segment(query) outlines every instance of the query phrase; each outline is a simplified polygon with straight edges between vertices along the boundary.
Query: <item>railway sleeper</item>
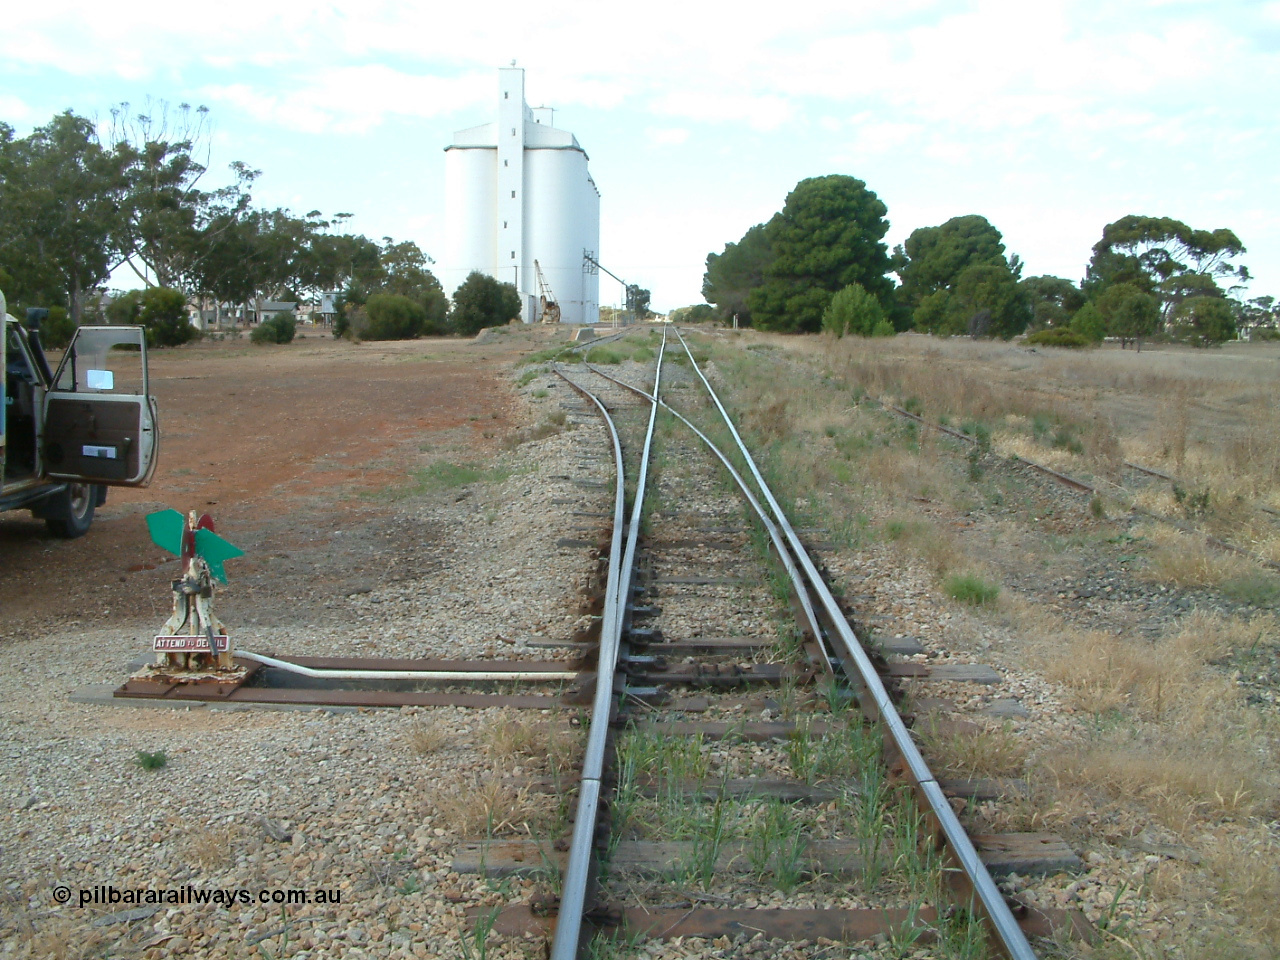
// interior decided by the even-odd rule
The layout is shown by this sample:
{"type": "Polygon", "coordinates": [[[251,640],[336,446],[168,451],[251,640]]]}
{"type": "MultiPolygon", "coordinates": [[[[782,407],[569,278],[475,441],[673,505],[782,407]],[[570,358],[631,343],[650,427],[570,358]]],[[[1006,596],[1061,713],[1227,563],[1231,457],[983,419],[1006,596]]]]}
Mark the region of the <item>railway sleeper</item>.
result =
{"type": "MultiPolygon", "coordinates": [[[[815,784],[797,780],[783,779],[738,778],[722,780],[680,780],[642,779],[636,785],[639,795],[646,797],[680,795],[703,801],[722,799],[748,800],[759,799],[809,804],[829,802],[858,793],[860,785],[856,780],[827,781],[815,784]]],[[[938,781],[948,796],[967,801],[992,801],[1027,796],[1030,790],[1024,780],[1011,778],[977,778],[973,779],[945,779],[938,781]]],[[[526,780],[521,787],[537,794],[560,794],[564,784],[548,778],[526,780]]]]}
{"type": "MultiPolygon", "coordinates": [[[[935,942],[939,916],[933,908],[910,910],[902,908],[789,909],[781,908],[738,909],[700,906],[690,901],[671,905],[624,908],[603,903],[585,917],[591,930],[628,942],[643,939],[668,940],[693,937],[717,939],[722,937],[790,941],[814,941],[820,939],[849,943],[898,936],[910,928],[915,942],[923,946],[935,942]]],[[[507,905],[494,918],[489,907],[467,907],[466,916],[472,923],[482,919],[492,925],[492,932],[505,937],[550,936],[555,914],[554,905],[541,900],[507,905]]],[[[1033,938],[1066,937],[1094,942],[1099,934],[1080,910],[1042,909],[1014,903],[1014,916],[1026,936],[1033,938]]]]}
{"type": "Polygon", "coordinates": [[[703,663],[684,663],[672,665],[656,662],[647,665],[645,670],[628,670],[628,677],[634,681],[652,684],[686,684],[694,686],[711,686],[720,687],[754,683],[777,685],[787,681],[806,683],[814,678],[815,673],[812,669],[791,664],[740,664],[725,662],[703,663]]]}
{"type": "MultiPolygon", "coordinates": [[[[1054,833],[977,834],[970,837],[989,873],[996,879],[1016,873],[1022,876],[1041,876],[1083,870],[1083,862],[1063,839],[1054,833]]],[[[497,840],[462,844],[450,868],[458,874],[479,874],[490,877],[535,876],[567,866],[567,855],[536,840],[497,840]]],[[[692,841],[623,840],[617,843],[609,859],[610,875],[627,874],[648,877],[667,877],[676,875],[705,855],[704,846],[692,841]]],[[[799,858],[802,876],[854,877],[864,873],[866,847],[859,840],[810,840],[799,858]]],[[[733,840],[720,845],[714,867],[716,875],[740,875],[752,872],[750,842],[733,840]]],[[[880,858],[892,859],[892,847],[886,843],[879,850],[880,858]]]]}

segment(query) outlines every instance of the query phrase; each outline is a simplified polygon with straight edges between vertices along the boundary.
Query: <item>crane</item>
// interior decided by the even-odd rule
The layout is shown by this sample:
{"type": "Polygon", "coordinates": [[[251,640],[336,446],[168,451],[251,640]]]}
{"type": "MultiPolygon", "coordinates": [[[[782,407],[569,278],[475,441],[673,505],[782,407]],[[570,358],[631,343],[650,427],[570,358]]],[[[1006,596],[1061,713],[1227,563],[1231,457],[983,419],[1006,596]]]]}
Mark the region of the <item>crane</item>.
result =
{"type": "Polygon", "coordinates": [[[542,271],[536,258],[534,264],[540,297],[540,319],[542,323],[559,323],[561,318],[560,308],[542,271]]]}
{"type": "Polygon", "coordinates": [[[584,251],[584,264],[603,271],[623,286],[626,306],[626,310],[634,317],[638,314],[637,294],[640,289],[637,285],[630,284],[601,264],[595,258],[590,251],[584,251]]]}

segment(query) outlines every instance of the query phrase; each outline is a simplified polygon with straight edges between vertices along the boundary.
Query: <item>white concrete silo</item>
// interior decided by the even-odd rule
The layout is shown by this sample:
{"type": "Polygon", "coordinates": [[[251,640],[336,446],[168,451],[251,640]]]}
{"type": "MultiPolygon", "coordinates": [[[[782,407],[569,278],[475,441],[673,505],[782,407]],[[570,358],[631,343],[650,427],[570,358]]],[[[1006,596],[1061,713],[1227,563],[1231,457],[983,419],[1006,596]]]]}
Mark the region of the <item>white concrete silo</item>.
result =
{"type": "Polygon", "coordinates": [[[479,271],[515,285],[521,295],[525,322],[537,321],[540,290],[536,272],[539,267],[560,307],[562,323],[595,323],[598,319],[598,274],[585,263],[584,253],[599,257],[599,192],[588,170],[588,157],[572,133],[553,126],[554,111],[544,107],[530,109],[524,101],[522,68],[500,69],[498,121],[458,132],[446,152],[446,243],[441,275],[447,292],[453,293],[471,271],[479,271]]]}
{"type": "Polygon", "coordinates": [[[474,128],[455,135],[455,148],[447,151],[445,159],[447,190],[445,208],[446,222],[448,226],[443,260],[446,267],[457,264],[463,272],[455,280],[446,269],[443,279],[446,291],[453,292],[473,268],[492,274],[496,255],[496,233],[495,229],[497,205],[496,150],[475,146],[458,147],[458,143],[464,136],[485,129],[474,128]],[[465,225],[465,229],[452,229],[455,224],[465,225]]]}

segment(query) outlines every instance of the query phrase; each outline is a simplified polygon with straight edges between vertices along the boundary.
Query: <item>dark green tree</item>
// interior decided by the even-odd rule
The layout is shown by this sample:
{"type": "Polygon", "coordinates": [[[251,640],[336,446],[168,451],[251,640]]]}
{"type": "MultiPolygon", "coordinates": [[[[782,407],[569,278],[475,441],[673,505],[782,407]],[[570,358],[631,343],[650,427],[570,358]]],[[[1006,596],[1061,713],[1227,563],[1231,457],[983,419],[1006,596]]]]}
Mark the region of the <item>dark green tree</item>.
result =
{"type": "Polygon", "coordinates": [[[413,241],[392,242],[390,238],[384,238],[384,246],[380,252],[379,261],[384,275],[379,288],[384,292],[400,294],[414,300],[423,309],[429,327],[433,330],[443,326],[447,314],[448,300],[439,281],[427,267],[432,262],[413,241]]]}
{"type": "Polygon", "coordinates": [[[501,326],[520,315],[521,307],[520,297],[514,285],[501,282],[485,274],[473,271],[454,293],[449,322],[454,332],[466,336],[473,336],[486,327],[501,326]]]}
{"type": "Polygon", "coordinates": [[[821,328],[839,338],[847,334],[865,337],[886,335],[895,332],[887,320],[881,302],[856,283],[847,286],[835,294],[823,315],[821,328]]]}
{"type": "Polygon", "coordinates": [[[1023,332],[1031,319],[1030,301],[1009,265],[1001,257],[999,261],[974,263],[964,269],[955,280],[952,287],[936,290],[923,299],[914,314],[916,329],[943,336],[964,335],[1009,339],[1023,332]]]}
{"type": "Polygon", "coordinates": [[[1228,301],[1220,297],[1201,296],[1187,299],[1180,304],[1173,321],[1173,331],[1175,336],[1195,346],[1205,346],[1216,345],[1236,337],[1236,325],[1235,316],[1228,301]]]}
{"type": "Polygon", "coordinates": [[[379,293],[369,297],[364,307],[368,321],[356,330],[362,338],[372,340],[414,339],[422,335],[427,327],[426,312],[420,304],[403,294],[379,293]]]}
{"type": "Polygon", "coordinates": [[[296,322],[293,316],[285,312],[268,318],[254,328],[250,335],[251,342],[259,343],[286,344],[294,340],[296,333],[296,322]]]}
{"type": "Polygon", "coordinates": [[[948,313],[952,318],[952,326],[974,337],[992,336],[1007,340],[1023,332],[1031,319],[1031,309],[1025,293],[1019,288],[1016,276],[1007,264],[1001,263],[980,263],[969,266],[958,277],[948,305],[948,313]]]}
{"type": "Polygon", "coordinates": [[[966,215],[953,218],[939,226],[918,228],[893,252],[892,267],[902,281],[897,293],[904,306],[913,314],[925,298],[942,290],[952,291],[962,271],[976,264],[1005,263],[1005,249],[1001,233],[981,215],[966,215]]]}
{"type": "Polygon", "coordinates": [[[1085,299],[1078,287],[1068,279],[1045,275],[1026,278],[1020,281],[1019,286],[1026,296],[1032,312],[1031,325],[1039,329],[1066,326],[1072,316],[1084,305],[1085,299]]]}
{"type": "Polygon", "coordinates": [[[1204,273],[1184,273],[1176,274],[1157,285],[1156,294],[1162,304],[1163,312],[1166,318],[1176,318],[1181,304],[1193,298],[1206,297],[1223,299],[1226,295],[1213,277],[1204,273]]]}
{"type": "Polygon", "coordinates": [[[190,322],[187,312],[187,299],[180,290],[162,287],[153,287],[140,292],[137,320],[146,330],[148,344],[158,346],[177,346],[199,337],[200,333],[190,322]]]}
{"type": "Polygon", "coordinates": [[[822,316],[836,291],[857,282],[889,311],[894,305],[893,284],[886,275],[891,265],[883,238],[889,228],[886,205],[860,180],[840,174],[802,180],[787,197],[784,208],[765,225],[765,237],[774,255],[765,272],[765,281],[749,293],[748,306],[754,327],[787,332],[815,332],[820,329],[822,316]]]}
{"type": "Polygon", "coordinates": [[[1237,327],[1241,335],[1249,335],[1258,330],[1275,330],[1280,323],[1280,305],[1273,296],[1262,296],[1236,304],[1237,327]]]}
{"type": "Polygon", "coordinates": [[[1107,320],[1092,303],[1086,302],[1071,318],[1068,327],[1094,343],[1100,343],[1105,339],[1107,332],[1107,320]]]}
{"type": "Polygon", "coordinates": [[[127,193],[120,209],[125,222],[117,240],[118,255],[145,283],[177,288],[190,295],[196,293],[201,265],[220,233],[248,211],[250,200],[248,189],[259,174],[239,161],[230,165],[235,182],[210,192],[201,187],[211,154],[211,132],[207,107],[181,104],[173,111],[165,101],[148,102],[143,113],[135,113],[127,102],[112,108],[108,137],[109,148],[126,160],[127,193]]]}
{"type": "Polygon", "coordinates": [[[650,307],[651,291],[631,283],[626,289],[626,308],[637,320],[648,319],[652,314],[650,307]]]}
{"type": "Polygon", "coordinates": [[[71,319],[66,309],[59,306],[49,307],[49,314],[40,325],[40,339],[43,347],[53,349],[63,349],[68,346],[78,327],[77,323],[71,319]]]}
{"type": "Polygon", "coordinates": [[[261,277],[256,261],[259,222],[255,215],[233,216],[211,225],[217,236],[209,237],[209,245],[194,274],[193,283],[198,296],[208,298],[214,305],[215,315],[220,322],[222,304],[248,304],[254,297],[261,277]]]}
{"type": "Polygon", "coordinates": [[[703,303],[672,309],[669,315],[670,321],[681,323],[699,323],[711,321],[716,318],[716,310],[709,304],[703,303]]]}
{"type": "Polygon", "coordinates": [[[141,303],[143,291],[139,289],[135,289],[114,295],[105,310],[107,321],[112,324],[127,325],[134,325],[139,323],[139,317],[142,307],[141,303]]]}
{"type": "Polygon", "coordinates": [[[381,247],[374,246],[374,258],[370,260],[369,241],[362,237],[344,238],[351,266],[344,299],[347,303],[357,306],[363,305],[373,295],[379,293],[399,295],[410,299],[420,307],[425,317],[423,333],[436,334],[443,332],[448,310],[448,300],[438,280],[426,266],[432,262],[413,241],[396,242],[386,236],[381,247]]]}
{"type": "Polygon", "coordinates": [[[736,315],[740,326],[751,326],[751,315],[748,303],[750,292],[763,284],[766,271],[773,260],[773,250],[767,238],[765,224],[757,224],[749,229],[738,242],[727,244],[721,254],[710,253],[706,260],[706,271],[703,279],[702,294],[707,302],[716,306],[722,319],[729,321],[736,315]]]}
{"type": "MultiPolygon", "coordinates": [[[[355,285],[366,292],[370,285],[379,285],[386,274],[381,261],[382,250],[377,243],[362,235],[340,234],[328,234],[316,240],[317,254],[323,265],[322,270],[326,276],[332,278],[332,290],[355,285]]],[[[339,214],[338,219],[345,218],[347,214],[339,214]]]]}
{"type": "Polygon", "coordinates": [[[1104,290],[1094,301],[1097,310],[1104,318],[1108,334],[1120,338],[1122,348],[1132,341],[1140,352],[1142,338],[1152,336],[1160,327],[1160,311],[1157,299],[1138,285],[1126,282],[1113,284],[1104,290]]]}

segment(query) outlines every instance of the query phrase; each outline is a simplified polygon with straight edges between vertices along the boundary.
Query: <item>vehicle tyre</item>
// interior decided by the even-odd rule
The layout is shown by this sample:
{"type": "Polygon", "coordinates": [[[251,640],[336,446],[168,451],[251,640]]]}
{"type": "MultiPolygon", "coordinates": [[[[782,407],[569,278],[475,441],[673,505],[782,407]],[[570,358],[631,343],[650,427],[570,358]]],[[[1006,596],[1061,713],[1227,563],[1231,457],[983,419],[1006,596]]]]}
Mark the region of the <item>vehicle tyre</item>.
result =
{"type": "Polygon", "coordinates": [[[67,539],[77,538],[87,533],[91,525],[98,496],[98,491],[94,485],[70,483],[60,492],[47,499],[47,505],[42,512],[48,529],[54,536],[67,539]]]}

